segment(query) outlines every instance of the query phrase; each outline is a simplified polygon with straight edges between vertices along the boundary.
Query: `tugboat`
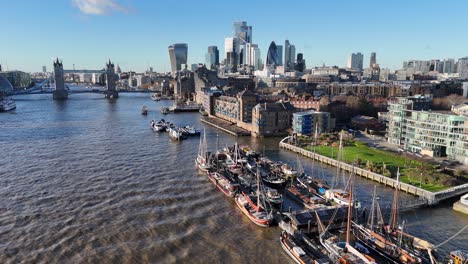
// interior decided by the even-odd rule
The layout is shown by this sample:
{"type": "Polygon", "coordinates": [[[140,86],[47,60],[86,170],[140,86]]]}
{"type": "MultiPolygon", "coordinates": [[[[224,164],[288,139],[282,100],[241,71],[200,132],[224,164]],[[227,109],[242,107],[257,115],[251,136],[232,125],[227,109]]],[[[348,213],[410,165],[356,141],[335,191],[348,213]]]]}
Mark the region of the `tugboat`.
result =
{"type": "Polygon", "coordinates": [[[141,114],[143,115],[147,115],[148,113],[148,108],[145,106],[143,106],[141,110],[141,114]]]}

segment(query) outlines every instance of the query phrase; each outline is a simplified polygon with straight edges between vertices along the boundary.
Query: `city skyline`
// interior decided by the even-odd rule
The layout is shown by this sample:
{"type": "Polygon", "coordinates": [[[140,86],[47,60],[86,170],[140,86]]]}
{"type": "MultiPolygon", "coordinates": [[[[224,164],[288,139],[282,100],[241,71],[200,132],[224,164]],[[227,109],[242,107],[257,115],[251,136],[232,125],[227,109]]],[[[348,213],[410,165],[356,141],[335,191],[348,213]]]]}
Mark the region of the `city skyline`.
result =
{"type": "Polygon", "coordinates": [[[72,69],[73,65],[78,69],[102,69],[109,58],[125,70],[143,71],[151,67],[158,71],[170,71],[170,62],[166,47],[174,43],[187,43],[189,47],[188,64],[204,63],[207,46],[219,46],[221,62],[224,58],[224,40],[232,35],[232,25],[234,21],[246,21],[252,28],[252,43],[258,44],[264,62],[271,41],[281,44],[287,39],[296,45],[296,53],[303,53],[308,67],[318,66],[322,64],[344,66],[349,55],[354,52],[362,52],[366,66],[372,52],[377,52],[377,62],[384,68],[402,69],[402,62],[410,60],[456,59],[467,56],[468,52],[463,49],[468,43],[468,39],[458,33],[463,31],[463,8],[451,9],[452,5],[467,6],[465,2],[457,1],[440,7],[436,1],[428,1],[423,7],[416,3],[397,1],[392,6],[378,7],[367,1],[356,3],[343,3],[337,6],[332,3],[290,3],[291,8],[298,7],[311,13],[305,16],[292,12],[283,12],[275,23],[261,15],[265,4],[239,1],[227,15],[222,3],[211,1],[207,4],[187,2],[176,9],[169,3],[145,3],[140,0],[69,0],[48,5],[30,0],[27,5],[12,2],[4,6],[0,12],[6,38],[0,45],[0,63],[6,71],[15,69],[39,73],[44,65],[51,69],[53,58],[59,57],[63,61],[65,69],[72,69]],[[445,19],[430,25],[420,18],[444,14],[444,10],[451,13],[445,19]],[[420,32],[425,26],[428,33],[426,39],[414,33],[414,27],[420,32]],[[175,19],[171,18],[176,10],[175,19]]]}

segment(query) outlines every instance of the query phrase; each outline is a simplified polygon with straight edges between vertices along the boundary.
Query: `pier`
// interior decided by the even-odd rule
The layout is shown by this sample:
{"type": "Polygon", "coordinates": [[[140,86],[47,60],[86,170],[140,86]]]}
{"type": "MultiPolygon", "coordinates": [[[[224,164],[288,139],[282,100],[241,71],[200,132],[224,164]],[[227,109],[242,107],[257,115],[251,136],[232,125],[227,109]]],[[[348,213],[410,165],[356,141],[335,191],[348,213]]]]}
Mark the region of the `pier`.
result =
{"type": "Polygon", "coordinates": [[[279,147],[302,155],[329,165],[337,167],[338,166],[343,170],[350,172],[354,172],[355,174],[373,181],[395,188],[399,185],[399,190],[403,191],[410,194],[421,197],[425,200],[427,205],[435,205],[444,200],[458,196],[468,192],[468,184],[466,184],[455,186],[445,190],[437,192],[431,192],[415,186],[401,182],[397,183],[396,180],[376,173],[357,167],[351,165],[347,163],[338,161],[334,159],[321,155],[287,143],[287,142],[290,137],[286,137],[279,143],[279,147]]]}
{"type": "Polygon", "coordinates": [[[251,134],[250,132],[237,126],[237,125],[227,121],[214,117],[204,117],[200,119],[200,121],[206,124],[210,125],[227,133],[234,136],[250,136],[251,134]]]}

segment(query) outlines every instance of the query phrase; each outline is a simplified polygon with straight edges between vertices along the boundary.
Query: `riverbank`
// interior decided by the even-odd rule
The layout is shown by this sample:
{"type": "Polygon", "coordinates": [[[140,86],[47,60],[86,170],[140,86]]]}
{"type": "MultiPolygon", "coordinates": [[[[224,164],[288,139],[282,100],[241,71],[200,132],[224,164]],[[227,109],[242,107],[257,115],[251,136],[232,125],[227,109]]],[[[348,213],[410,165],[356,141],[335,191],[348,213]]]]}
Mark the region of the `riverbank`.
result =
{"type": "Polygon", "coordinates": [[[297,153],[309,158],[314,159],[331,166],[339,167],[343,170],[350,172],[353,172],[357,175],[393,188],[397,188],[400,190],[410,194],[424,198],[426,201],[427,205],[434,205],[439,203],[440,201],[460,195],[468,191],[468,184],[453,187],[437,192],[433,192],[405,183],[397,181],[393,179],[367,170],[353,166],[347,163],[336,160],[310,151],[293,145],[288,143],[289,137],[285,137],[279,144],[280,148],[282,148],[297,153]]]}

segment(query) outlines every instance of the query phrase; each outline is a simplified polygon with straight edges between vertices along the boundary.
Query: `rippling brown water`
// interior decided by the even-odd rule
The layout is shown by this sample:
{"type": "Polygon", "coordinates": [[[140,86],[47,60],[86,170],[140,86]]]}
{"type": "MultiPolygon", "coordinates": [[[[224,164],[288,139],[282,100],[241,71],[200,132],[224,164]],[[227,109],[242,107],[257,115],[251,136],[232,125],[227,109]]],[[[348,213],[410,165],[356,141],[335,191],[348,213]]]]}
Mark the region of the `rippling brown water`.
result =
{"type": "MultiPolygon", "coordinates": [[[[291,263],[279,244],[279,228],[261,229],[254,225],[236,209],[235,205],[214,188],[204,175],[198,173],[193,162],[198,146],[198,138],[189,139],[180,143],[170,142],[166,134],[155,134],[149,127],[149,120],[160,118],[159,108],[171,102],[152,102],[147,94],[123,94],[116,102],[110,102],[97,95],[71,95],[67,102],[54,102],[49,95],[34,95],[17,97],[17,112],[0,114],[0,263],[172,263],[176,262],[205,263],[291,263]],[[144,103],[151,109],[148,117],[141,116],[139,110],[144,103]]],[[[408,222],[408,228],[436,244],[447,238],[468,223],[468,217],[451,211],[449,203],[436,208],[415,210],[402,215],[408,222]]],[[[249,144],[271,157],[295,163],[296,155],[277,149],[277,139],[259,140],[242,137],[239,142],[249,144]]],[[[198,113],[169,115],[167,119],[177,124],[204,127],[198,120],[198,113]]],[[[369,202],[373,183],[359,178],[356,186],[359,195],[365,204],[369,202]]],[[[443,251],[466,247],[468,235],[465,233],[443,246],[443,251]]],[[[217,130],[206,126],[211,149],[215,150],[217,130]]],[[[237,139],[219,132],[219,145],[232,144],[237,139]]],[[[392,191],[379,185],[382,202],[388,201],[392,191]]],[[[326,167],[319,170],[326,178],[333,174],[334,170],[326,167]]],[[[301,159],[305,168],[309,168],[310,161],[301,159]]]]}

